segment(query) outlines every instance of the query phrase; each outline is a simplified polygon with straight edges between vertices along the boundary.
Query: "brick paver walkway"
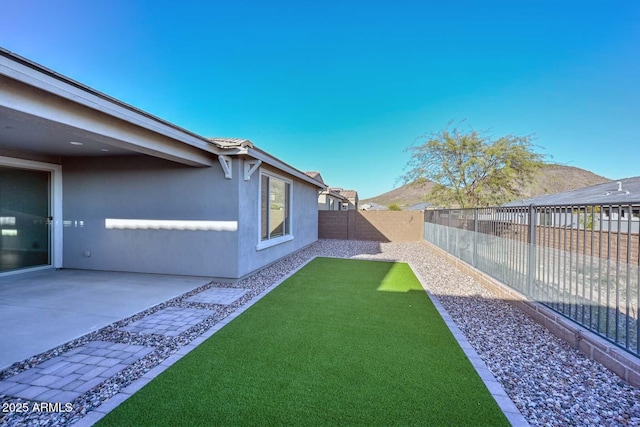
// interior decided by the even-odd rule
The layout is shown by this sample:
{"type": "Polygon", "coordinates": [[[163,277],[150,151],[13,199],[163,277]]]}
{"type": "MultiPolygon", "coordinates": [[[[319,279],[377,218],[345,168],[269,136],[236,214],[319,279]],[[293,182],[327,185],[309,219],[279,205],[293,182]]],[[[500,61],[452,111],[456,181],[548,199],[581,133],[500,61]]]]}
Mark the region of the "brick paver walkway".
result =
{"type": "Polygon", "coordinates": [[[186,299],[186,301],[191,302],[214,304],[228,305],[233,303],[250,291],[248,289],[228,288],[211,288],[186,299]]]}
{"type": "Polygon", "coordinates": [[[190,308],[172,307],[168,307],[119,329],[130,332],[144,334],[157,334],[171,337],[176,336],[209,317],[214,313],[210,310],[190,308]]]}
{"type": "Polygon", "coordinates": [[[152,351],[154,348],[141,346],[100,341],[91,341],[83,346],[78,347],[0,382],[0,394],[14,396],[37,401],[58,402],[62,403],[69,402],[109,378],[152,351]]]}

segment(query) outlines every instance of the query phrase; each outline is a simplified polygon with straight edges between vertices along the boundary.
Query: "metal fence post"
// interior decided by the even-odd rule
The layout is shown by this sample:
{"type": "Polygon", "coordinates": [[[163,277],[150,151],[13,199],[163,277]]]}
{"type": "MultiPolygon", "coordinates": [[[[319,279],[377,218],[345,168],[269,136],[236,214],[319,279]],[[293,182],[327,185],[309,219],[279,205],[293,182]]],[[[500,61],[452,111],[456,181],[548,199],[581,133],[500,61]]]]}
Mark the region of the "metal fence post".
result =
{"type": "Polygon", "coordinates": [[[535,207],[533,204],[529,206],[529,224],[528,267],[528,276],[527,280],[529,297],[535,300],[535,292],[534,288],[535,276],[536,271],[535,266],[536,259],[535,259],[536,219],[536,212],[535,207]]]}
{"type": "Polygon", "coordinates": [[[451,249],[450,243],[451,237],[450,239],[451,229],[451,210],[450,208],[447,212],[447,218],[446,239],[446,247],[448,252],[455,255],[453,251],[451,249]]]}
{"type": "Polygon", "coordinates": [[[478,237],[477,239],[478,231],[478,208],[474,208],[474,223],[473,244],[473,256],[472,254],[473,266],[474,268],[477,267],[477,243],[478,237]]]}
{"type": "Polygon", "coordinates": [[[423,212],[423,239],[428,241],[427,236],[427,224],[426,226],[427,220],[427,210],[426,208],[423,212]]]}

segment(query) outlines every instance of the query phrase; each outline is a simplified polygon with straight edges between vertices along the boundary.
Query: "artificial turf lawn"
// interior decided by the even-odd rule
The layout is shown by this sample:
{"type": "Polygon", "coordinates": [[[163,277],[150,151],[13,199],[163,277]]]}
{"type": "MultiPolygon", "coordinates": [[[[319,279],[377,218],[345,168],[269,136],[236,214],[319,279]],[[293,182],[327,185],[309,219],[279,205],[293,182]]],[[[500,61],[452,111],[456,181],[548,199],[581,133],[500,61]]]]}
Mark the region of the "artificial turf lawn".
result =
{"type": "Polygon", "coordinates": [[[254,305],[159,376],[104,418],[99,425],[143,425],[166,426],[191,425],[275,425],[355,425],[488,426],[509,424],[455,340],[407,264],[343,259],[316,258],[254,305]]]}

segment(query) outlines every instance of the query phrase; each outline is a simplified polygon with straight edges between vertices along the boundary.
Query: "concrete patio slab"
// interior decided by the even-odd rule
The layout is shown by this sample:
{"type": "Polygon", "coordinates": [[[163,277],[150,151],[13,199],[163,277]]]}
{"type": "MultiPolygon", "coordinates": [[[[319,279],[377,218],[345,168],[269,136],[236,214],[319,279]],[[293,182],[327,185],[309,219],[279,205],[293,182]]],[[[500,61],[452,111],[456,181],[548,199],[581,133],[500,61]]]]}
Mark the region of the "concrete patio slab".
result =
{"type": "Polygon", "coordinates": [[[43,352],[187,292],[210,282],[210,278],[80,270],[48,270],[35,273],[0,277],[0,322],[3,326],[3,345],[0,354],[0,371],[14,363],[43,352]]]}

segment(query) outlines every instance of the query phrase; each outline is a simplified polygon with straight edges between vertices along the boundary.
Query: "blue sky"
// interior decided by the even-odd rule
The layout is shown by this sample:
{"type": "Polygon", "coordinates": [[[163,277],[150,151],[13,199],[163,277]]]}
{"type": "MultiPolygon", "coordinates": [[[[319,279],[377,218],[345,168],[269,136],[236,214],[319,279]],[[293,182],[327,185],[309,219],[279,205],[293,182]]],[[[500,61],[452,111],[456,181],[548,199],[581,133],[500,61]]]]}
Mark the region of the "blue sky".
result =
{"type": "Polygon", "coordinates": [[[64,1],[0,0],[0,46],[203,136],[243,137],[300,170],[319,170],[328,184],[357,190],[361,198],[374,196],[396,187],[409,156],[404,150],[423,134],[439,131],[451,121],[464,120],[477,130],[490,130],[494,136],[535,134],[535,143],[556,162],[583,168],[613,179],[640,175],[640,4],[637,0],[604,2],[582,1],[325,1],[320,2],[282,1],[64,1]]]}

